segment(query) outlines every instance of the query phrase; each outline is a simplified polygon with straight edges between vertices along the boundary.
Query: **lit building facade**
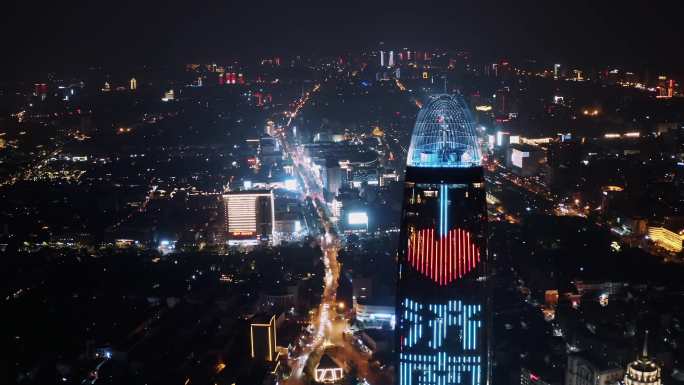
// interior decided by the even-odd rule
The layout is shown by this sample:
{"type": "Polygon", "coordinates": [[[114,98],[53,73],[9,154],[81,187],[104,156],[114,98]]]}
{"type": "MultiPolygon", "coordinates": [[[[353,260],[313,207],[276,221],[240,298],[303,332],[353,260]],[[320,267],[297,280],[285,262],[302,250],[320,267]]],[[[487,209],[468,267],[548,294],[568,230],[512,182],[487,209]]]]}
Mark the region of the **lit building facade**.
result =
{"type": "Polygon", "coordinates": [[[254,244],[264,241],[269,241],[273,240],[274,223],[274,197],[271,190],[247,190],[243,191],[230,192],[223,195],[225,214],[225,221],[228,243],[232,245],[243,244],[254,244]]]}
{"type": "Polygon", "coordinates": [[[673,231],[665,227],[659,226],[651,226],[648,230],[649,238],[659,246],[669,251],[676,252],[681,252],[684,240],[684,235],[673,231]]]}
{"type": "Polygon", "coordinates": [[[250,344],[251,358],[266,361],[273,361],[277,358],[276,349],[276,319],[274,315],[269,318],[256,319],[250,325],[250,344]]]}
{"type": "Polygon", "coordinates": [[[396,324],[395,308],[392,306],[388,306],[380,304],[370,304],[365,301],[360,301],[355,298],[354,297],[353,304],[356,320],[366,328],[387,328],[394,329],[396,324]]]}
{"type": "Polygon", "coordinates": [[[433,97],[420,111],[414,129],[408,154],[398,262],[397,331],[396,350],[398,355],[397,376],[399,385],[451,384],[486,385],[490,383],[489,312],[489,296],[486,289],[487,265],[485,238],[486,215],[484,183],[480,152],[471,115],[464,101],[459,96],[439,95],[433,97]]]}

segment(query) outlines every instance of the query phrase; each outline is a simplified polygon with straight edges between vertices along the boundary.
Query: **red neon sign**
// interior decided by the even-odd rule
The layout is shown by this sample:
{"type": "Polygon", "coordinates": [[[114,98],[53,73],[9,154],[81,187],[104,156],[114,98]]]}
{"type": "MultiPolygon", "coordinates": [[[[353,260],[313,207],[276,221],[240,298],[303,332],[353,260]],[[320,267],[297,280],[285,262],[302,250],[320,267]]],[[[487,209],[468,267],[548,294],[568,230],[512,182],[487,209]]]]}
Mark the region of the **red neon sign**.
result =
{"type": "Polygon", "coordinates": [[[435,229],[423,229],[410,234],[408,249],[408,263],[424,275],[440,285],[446,285],[462,277],[474,269],[480,261],[479,247],[471,240],[471,234],[467,231],[460,229],[453,229],[440,239],[435,233],[435,229]]]}

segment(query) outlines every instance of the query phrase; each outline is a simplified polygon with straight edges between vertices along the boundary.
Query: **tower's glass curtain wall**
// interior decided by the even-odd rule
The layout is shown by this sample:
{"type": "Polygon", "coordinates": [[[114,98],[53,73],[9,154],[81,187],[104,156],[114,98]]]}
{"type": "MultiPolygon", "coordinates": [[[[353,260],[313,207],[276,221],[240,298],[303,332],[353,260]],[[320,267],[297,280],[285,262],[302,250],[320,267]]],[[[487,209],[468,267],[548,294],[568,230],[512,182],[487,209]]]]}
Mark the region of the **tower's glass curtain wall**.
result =
{"type": "Polygon", "coordinates": [[[472,118],[467,107],[459,96],[439,95],[431,98],[419,113],[408,153],[399,253],[396,351],[398,355],[397,376],[399,385],[450,385],[454,384],[485,385],[489,384],[488,297],[485,287],[487,273],[485,241],[486,210],[481,157],[472,118]]]}

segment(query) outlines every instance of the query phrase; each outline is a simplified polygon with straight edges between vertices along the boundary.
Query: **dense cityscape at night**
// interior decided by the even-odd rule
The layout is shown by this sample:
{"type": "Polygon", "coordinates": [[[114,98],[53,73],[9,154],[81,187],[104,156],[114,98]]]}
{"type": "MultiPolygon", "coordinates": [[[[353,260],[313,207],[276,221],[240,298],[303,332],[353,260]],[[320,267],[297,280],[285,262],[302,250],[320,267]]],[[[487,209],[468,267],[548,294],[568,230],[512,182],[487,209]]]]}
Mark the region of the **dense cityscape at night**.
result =
{"type": "Polygon", "coordinates": [[[171,4],[47,5],[37,13],[24,3],[15,5],[3,27],[7,54],[0,70],[0,168],[1,384],[436,385],[684,385],[684,75],[683,34],[664,22],[682,9],[629,2],[618,5],[456,4],[241,5],[206,4],[193,9],[171,4]]]}

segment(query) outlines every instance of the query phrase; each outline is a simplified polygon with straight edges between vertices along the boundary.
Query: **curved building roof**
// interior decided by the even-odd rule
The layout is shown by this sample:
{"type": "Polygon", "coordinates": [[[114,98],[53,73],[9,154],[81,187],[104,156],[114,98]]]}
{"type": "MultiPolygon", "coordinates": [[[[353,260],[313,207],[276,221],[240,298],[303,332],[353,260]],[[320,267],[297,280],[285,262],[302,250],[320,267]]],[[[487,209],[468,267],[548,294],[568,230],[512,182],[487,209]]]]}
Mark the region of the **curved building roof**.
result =
{"type": "Polygon", "coordinates": [[[427,104],[420,110],[413,131],[406,165],[414,167],[435,167],[458,168],[481,166],[481,153],[478,146],[474,123],[468,107],[461,97],[445,94],[431,96],[427,104]]]}

